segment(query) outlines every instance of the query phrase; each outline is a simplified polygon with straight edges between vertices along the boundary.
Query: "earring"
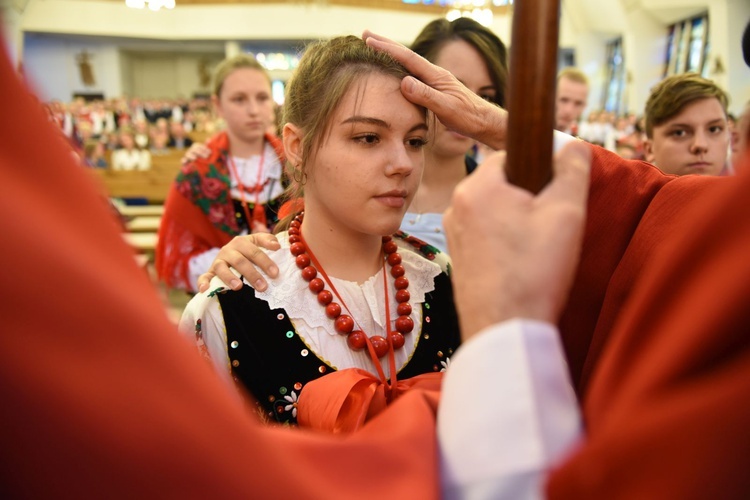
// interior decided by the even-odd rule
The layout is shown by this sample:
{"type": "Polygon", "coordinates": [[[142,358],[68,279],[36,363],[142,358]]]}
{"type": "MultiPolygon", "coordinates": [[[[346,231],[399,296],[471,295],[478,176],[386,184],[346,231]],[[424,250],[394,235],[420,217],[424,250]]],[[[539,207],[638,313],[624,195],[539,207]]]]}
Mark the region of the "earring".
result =
{"type": "Polygon", "coordinates": [[[307,179],[307,175],[304,171],[302,164],[294,167],[293,173],[293,177],[294,181],[298,183],[299,185],[304,186],[307,179]]]}

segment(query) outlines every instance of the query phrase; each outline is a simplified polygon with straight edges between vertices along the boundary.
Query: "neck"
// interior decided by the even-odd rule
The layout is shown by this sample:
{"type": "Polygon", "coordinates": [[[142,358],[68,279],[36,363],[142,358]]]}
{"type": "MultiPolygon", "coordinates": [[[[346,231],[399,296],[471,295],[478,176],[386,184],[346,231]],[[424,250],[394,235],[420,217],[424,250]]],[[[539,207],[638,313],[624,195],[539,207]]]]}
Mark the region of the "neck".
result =
{"type": "Polygon", "coordinates": [[[304,221],[302,225],[302,233],[307,245],[329,276],[359,283],[365,282],[382,268],[382,260],[381,256],[382,236],[365,234],[350,230],[340,225],[332,225],[327,223],[325,217],[320,217],[317,210],[306,202],[304,221]]]}
{"type": "Polygon", "coordinates": [[[260,155],[262,152],[264,144],[264,138],[260,137],[256,140],[250,141],[241,139],[228,131],[229,141],[229,154],[235,157],[242,158],[249,158],[255,155],[260,155]]]}

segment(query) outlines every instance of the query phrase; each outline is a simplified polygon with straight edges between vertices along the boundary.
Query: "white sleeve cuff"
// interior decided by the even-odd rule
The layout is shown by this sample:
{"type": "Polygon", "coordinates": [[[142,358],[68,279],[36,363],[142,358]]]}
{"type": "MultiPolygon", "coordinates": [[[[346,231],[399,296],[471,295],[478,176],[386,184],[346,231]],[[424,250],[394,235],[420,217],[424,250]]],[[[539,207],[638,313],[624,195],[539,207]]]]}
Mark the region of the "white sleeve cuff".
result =
{"type": "Polygon", "coordinates": [[[208,271],[210,267],[220,250],[220,248],[212,248],[202,253],[196,255],[190,258],[188,264],[188,280],[189,278],[188,288],[193,291],[197,291],[197,283],[199,276],[208,271]]]}

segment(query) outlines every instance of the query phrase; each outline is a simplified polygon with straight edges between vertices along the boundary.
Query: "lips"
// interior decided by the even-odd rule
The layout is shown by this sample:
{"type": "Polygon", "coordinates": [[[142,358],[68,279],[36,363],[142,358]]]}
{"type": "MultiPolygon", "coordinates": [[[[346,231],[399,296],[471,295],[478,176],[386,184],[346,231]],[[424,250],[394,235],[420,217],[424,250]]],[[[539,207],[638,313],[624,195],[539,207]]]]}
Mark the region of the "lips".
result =
{"type": "Polygon", "coordinates": [[[718,175],[723,167],[714,163],[702,161],[700,162],[695,162],[686,164],[682,169],[681,175],[689,174],[702,175],[718,175]]]}
{"type": "Polygon", "coordinates": [[[380,194],[375,196],[377,200],[389,207],[396,208],[402,208],[405,204],[405,200],[408,194],[406,190],[392,190],[385,193],[380,194]]]}

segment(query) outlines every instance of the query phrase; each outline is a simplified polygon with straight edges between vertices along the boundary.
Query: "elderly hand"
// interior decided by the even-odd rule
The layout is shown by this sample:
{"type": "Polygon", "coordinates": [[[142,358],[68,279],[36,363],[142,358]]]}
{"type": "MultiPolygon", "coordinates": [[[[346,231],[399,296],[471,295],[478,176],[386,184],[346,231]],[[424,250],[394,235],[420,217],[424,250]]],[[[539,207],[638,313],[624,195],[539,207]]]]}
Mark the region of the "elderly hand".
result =
{"type": "Polygon", "coordinates": [[[464,341],[489,325],[514,318],[532,319],[555,323],[565,302],[579,258],[585,219],[591,157],[590,149],[584,142],[573,142],[562,149],[555,158],[555,173],[553,181],[536,196],[507,182],[503,170],[505,153],[494,153],[474,173],[459,184],[454,192],[451,206],[444,216],[449,252],[453,262],[454,293],[464,341]]]}
{"type": "Polygon", "coordinates": [[[216,275],[235,291],[242,287],[242,283],[230,269],[230,266],[239,272],[256,290],[261,291],[266,290],[267,284],[263,276],[259,273],[258,268],[271,278],[278,276],[278,268],[275,264],[260,247],[270,250],[278,250],[280,246],[275,236],[269,233],[256,233],[249,235],[235,237],[221,249],[211,265],[208,271],[200,276],[197,283],[199,292],[203,292],[208,289],[211,279],[216,275]]]}
{"type": "Polygon", "coordinates": [[[452,130],[475,139],[497,150],[505,149],[505,138],[507,126],[507,112],[501,108],[486,101],[468,89],[449,72],[431,63],[406,47],[387,38],[365,31],[363,37],[368,46],[388,53],[417,78],[409,76],[402,81],[401,90],[405,98],[414,103],[425,107],[432,111],[444,126],[452,130]]]}

